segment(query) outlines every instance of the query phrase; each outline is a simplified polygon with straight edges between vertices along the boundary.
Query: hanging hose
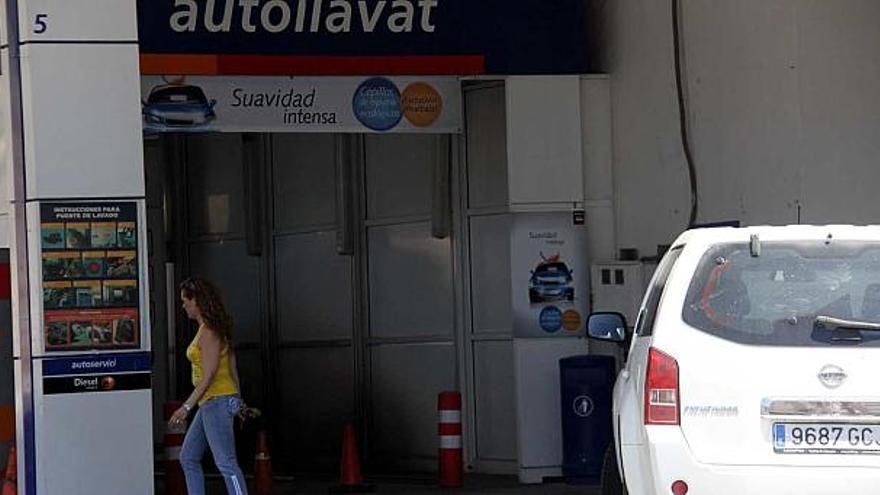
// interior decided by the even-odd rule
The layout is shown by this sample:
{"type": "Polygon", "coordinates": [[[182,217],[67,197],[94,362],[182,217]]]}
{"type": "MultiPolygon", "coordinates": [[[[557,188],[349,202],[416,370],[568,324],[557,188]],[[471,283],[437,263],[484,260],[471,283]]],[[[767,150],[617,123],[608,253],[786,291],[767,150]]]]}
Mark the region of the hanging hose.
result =
{"type": "Polygon", "coordinates": [[[696,171],[691,150],[687,122],[687,107],[684,93],[681,60],[680,33],[680,9],[678,0],[672,0],[673,41],[674,45],[674,59],[677,94],[677,100],[679,112],[680,139],[688,168],[690,184],[691,202],[691,207],[688,225],[689,228],[695,225],[698,212],[698,191],[696,171]]]}

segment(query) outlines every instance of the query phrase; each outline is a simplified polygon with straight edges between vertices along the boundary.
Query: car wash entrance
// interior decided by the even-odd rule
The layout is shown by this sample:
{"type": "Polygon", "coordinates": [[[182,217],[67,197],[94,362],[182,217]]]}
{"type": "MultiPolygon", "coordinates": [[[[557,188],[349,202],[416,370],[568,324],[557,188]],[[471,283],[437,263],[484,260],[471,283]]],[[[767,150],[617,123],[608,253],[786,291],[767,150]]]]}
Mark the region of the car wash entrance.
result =
{"type": "MultiPolygon", "coordinates": [[[[234,336],[245,401],[265,411],[276,462],[284,471],[331,471],[337,468],[344,421],[355,420],[363,436],[363,449],[370,464],[396,470],[430,470],[436,455],[436,394],[445,389],[457,389],[452,228],[456,136],[445,133],[376,134],[348,133],[223,133],[167,133],[146,138],[147,174],[152,193],[162,197],[166,216],[165,259],[153,263],[169,263],[167,293],[187,275],[202,275],[219,285],[235,320],[234,336]]],[[[169,344],[182,351],[195,333],[171,297],[168,301],[175,330],[169,344]]],[[[182,396],[189,390],[188,362],[176,351],[171,395],[182,396]]],[[[242,438],[242,457],[253,440],[242,438]]]]}
{"type": "MultiPolygon", "coordinates": [[[[566,0],[549,9],[537,0],[518,4],[448,0],[359,6],[365,11],[349,11],[342,1],[332,5],[284,0],[259,6],[268,17],[257,26],[256,9],[197,7],[193,2],[138,1],[139,42],[144,124],[153,231],[166,231],[167,238],[152,244],[153,261],[154,279],[165,279],[166,294],[154,294],[156,309],[177,307],[175,282],[196,273],[218,281],[237,320],[237,344],[246,400],[268,413],[274,461],[286,471],[337,471],[343,422],[355,419],[368,471],[435,471],[437,467],[437,393],[453,389],[462,392],[466,466],[478,472],[514,473],[518,464],[515,388],[510,249],[512,205],[568,212],[582,198],[576,117],[580,95],[575,78],[563,83],[553,77],[514,85],[521,89],[506,94],[507,76],[581,74],[587,70],[585,3],[566,0]],[[578,172],[548,175],[567,181],[561,185],[531,173],[549,165],[578,172]],[[480,77],[467,82],[467,150],[460,76],[480,77]],[[520,152],[536,138],[540,152],[520,152]]],[[[182,350],[195,330],[172,309],[169,315],[168,369],[167,397],[179,397],[188,387],[182,350]]],[[[249,460],[252,439],[244,438],[238,455],[249,460]]]]}

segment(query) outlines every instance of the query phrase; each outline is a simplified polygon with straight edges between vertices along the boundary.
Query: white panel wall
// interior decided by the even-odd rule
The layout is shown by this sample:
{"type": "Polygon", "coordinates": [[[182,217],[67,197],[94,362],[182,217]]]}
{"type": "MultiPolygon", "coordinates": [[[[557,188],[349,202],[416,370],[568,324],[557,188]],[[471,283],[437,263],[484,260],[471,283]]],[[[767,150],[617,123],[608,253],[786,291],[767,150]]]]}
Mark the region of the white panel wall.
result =
{"type": "Polygon", "coordinates": [[[276,253],[275,264],[278,320],[282,323],[278,327],[279,338],[285,342],[294,341],[348,339],[352,337],[352,327],[354,304],[352,290],[352,261],[350,257],[338,255],[336,251],[336,233],[320,232],[281,236],[276,239],[276,253]]]}
{"type": "Polygon", "coordinates": [[[284,380],[279,389],[279,404],[274,413],[285,419],[279,424],[278,440],[285,448],[276,450],[286,465],[300,471],[317,471],[331,469],[338,464],[340,423],[360,409],[354,398],[363,391],[358,391],[359,381],[355,328],[357,302],[354,287],[356,259],[336,253],[336,193],[336,163],[338,134],[276,134],[271,136],[272,217],[273,261],[271,265],[274,293],[274,331],[277,338],[273,345],[284,380]]]}
{"type": "Polygon", "coordinates": [[[610,80],[607,76],[585,76],[580,81],[580,98],[583,138],[582,143],[584,170],[584,197],[589,255],[591,259],[612,259],[615,254],[614,189],[612,154],[610,80]]]}
{"type": "Polygon", "coordinates": [[[369,254],[370,312],[371,337],[435,336],[452,336],[454,316],[450,244],[448,240],[433,239],[430,235],[430,224],[425,222],[370,228],[368,240],[371,249],[369,254]]]}
{"type": "Polygon", "coordinates": [[[474,86],[465,93],[467,126],[466,145],[467,155],[469,303],[467,343],[470,410],[474,411],[465,431],[469,443],[468,460],[478,472],[511,474],[515,472],[517,455],[512,330],[510,288],[510,216],[508,205],[507,134],[504,83],[474,86]]]}
{"type": "Polygon", "coordinates": [[[570,207],[571,203],[583,201],[582,179],[583,175],[579,78],[575,76],[509,77],[506,81],[507,152],[508,169],[509,199],[511,206],[539,204],[546,208],[556,202],[557,207],[570,207]]]}
{"type": "Polygon", "coordinates": [[[436,413],[437,395],[439,391],[455,389],[455,351],[453,343],[421,343],[377,346],[372,349],[373,417],[374,446],[373,451],[379,456],[387,459],[388,464],[403,463],[416,466],[419,460],[423,460],[422,466],[436,466],[436,461],[432,460],[437,454],[437,430],[436,413]]]}
{"type": "Polygon", "coordinates": [[[221,134],[197,134],[188,138],[186,150],[188,180],[191,190],[188,197],[190,230],[195,235],[215,234],[240,238],[244,237],[245,220],[243,191],[240,185],[243,179],[243,155],[241,134],[221,134]]]}
{"type": "Polygon", "coordinates": [[[370,220],[428,214],[431,210],[432,192],[432,168],[437,159],[436,152],[436,135],[421,135],[389,134],[387,135],[371,135],[366,137],[367,211],[370,220]]]}
{"type": "Polygon", "coordinates": [[[274,202],[274,220],[276,231],[290,231],[300,229],[313,229],[333,230],[336,226],[336,181],[335,160],[337,135],[331,134],[275,134],[272,141],[274,202]]]}
{"type": "Polygon", "coordinates": [[[140,132],[139,91],[137,45],[49,45],[22,45],[22,77],[24,109],[29,135],[39,138],[25,141],[28,198],[136,197],[144,194],[142,140],[140,132]],[[106,66],[118,67],[119,70],[107,71],[106,66]]]}
{"type": "Polygon", "coordinates": [[[510,238],[511,216],[507,214],[495,215],[475,216],[470,219],[470,253],[473,329],[475,333],[489,333],[502,334],[506,337],[510,337],[512,332],[512,315],[510,291],[511,280],[510,265],[510,238]]]}
{"type": "Polygon", "coordinates": [[[513,395],[514,383],[513,340],[477,342],[474,347],[475,385],[477,409],[476,426],[476,447],[481,461],[508,462],[516,459],[517,448],[516,441],[516,416],[513,412],[516,406],[513,395]]]}
{"type": "MultiPolygon", "coordinates": [[[[339,459],[340,418],[349,418],[355,409],[353,384],[355,374],[351,347],[316,347],[312,348],[290,348],[279,351],[279,372],[284,381],[283,391],[278,399],[281,403],[274,411],[283,411],[284,418],[280,423],[277,453],[286,450],[288,455],[293,452],[295,469],[304,469],[308,466],[323,465],[335,465],[339,459]],[[295,445],[295,448],[281,447],[281,445],[295,445]]],[[[249,460],[241,460],[244,464],[249,460]]]]}
{"type": "MultiPolygon", "coordinates": [[[[739,220],[746,224],[781,224],[801,222],[880,223],[880,204],[874,191],[880,172],[876,158],[880,149],[880,64],[880,30],[875,21],[880,15],[880,3],[872,0],[843,0],[832,2],[817,0],[694,0],[683,3],[682,30],[694,157],[698,171],[701,209],[698,221],[739,220]]],[[[643,254],[653,254],[657,244],[667,243],[686,225],[689,212],[688,176],[679,138],[673,67],[670,3],[623,0],[604,4],[607,34],[603,47],[612,79],[614,171],[619,204],[618,245],[639,248],[643,254]]]]}
{"type": "Polygon", "coordinates": [[[454,246],[452,238],[438,239],[431,236],[432,176],[438,159],[437,144],[440,137],[432,135],[373,135],[365,137],[365,218],[367,305],[369,322],[366,354],[369,389],[366,395],[370,402],[369,451],[374,464],[390,470],[436,471],[436,398],[439,391],[456,389],[457,368],[454,246]]]}
{"type": "Polygon", "coordinates": [[[493,86],[469,90],[465,96],[467,117],[468,208],[473,208],[508,207],[508,185],[506,133],[505,89],[502,83],[493,86]]]}

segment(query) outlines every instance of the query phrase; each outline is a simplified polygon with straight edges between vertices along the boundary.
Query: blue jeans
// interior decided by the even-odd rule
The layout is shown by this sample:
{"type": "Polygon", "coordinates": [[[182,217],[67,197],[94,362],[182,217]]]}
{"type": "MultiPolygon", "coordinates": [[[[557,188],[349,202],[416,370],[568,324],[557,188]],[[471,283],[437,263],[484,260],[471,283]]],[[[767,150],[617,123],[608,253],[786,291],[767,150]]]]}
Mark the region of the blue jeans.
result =
{"type": "Polygon", "coordinates": [[[246,481],[236,459],[233,425],[234,418],[241,404],[239,396],[227,395],[212,398],[200,406],[186,434],[180,454],[180,461],[185,475],[188,495],[205,495],[204,479],[201,461],[207,446],[211,450],[216,464],[224,479],[229,495],[248,495],[246,481]]]}

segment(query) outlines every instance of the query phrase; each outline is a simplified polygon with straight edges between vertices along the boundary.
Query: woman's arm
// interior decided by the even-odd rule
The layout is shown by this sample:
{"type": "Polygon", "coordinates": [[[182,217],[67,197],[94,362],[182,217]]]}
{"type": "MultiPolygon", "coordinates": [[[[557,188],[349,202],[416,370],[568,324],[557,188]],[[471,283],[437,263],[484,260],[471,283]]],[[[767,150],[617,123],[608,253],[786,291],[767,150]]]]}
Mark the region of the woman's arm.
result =
{"type": "Polygon", "coordinates": [[[198,344],[201,355],[201,363],[203,374],[202,379],[197,385],[182,407],[177,410],[172,416],[171,421],[177,423],[182,422],[211,385],[216,375],[220,359],[221,347],[221,338],[214,330],[204,326],[204,331],[201,333],[198,344]]]}

